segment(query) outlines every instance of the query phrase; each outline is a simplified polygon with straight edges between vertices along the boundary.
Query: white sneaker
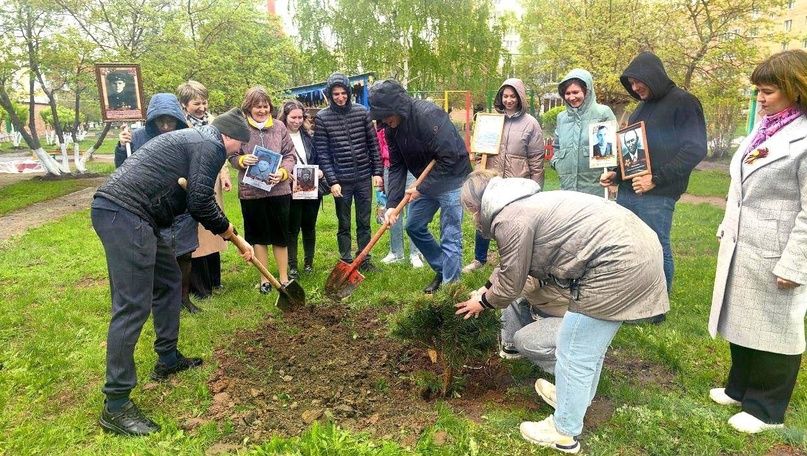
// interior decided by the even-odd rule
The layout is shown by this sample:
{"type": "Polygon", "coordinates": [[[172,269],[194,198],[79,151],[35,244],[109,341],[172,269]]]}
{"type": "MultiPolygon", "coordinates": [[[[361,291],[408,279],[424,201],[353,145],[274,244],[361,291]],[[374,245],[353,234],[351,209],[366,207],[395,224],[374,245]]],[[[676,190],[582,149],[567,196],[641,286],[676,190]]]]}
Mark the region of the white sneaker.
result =
{"type": "Polygon", "coordinates": [[[513,360],[522,358],[522,356],[513,344],[501,344],[499,354],[500,358],[513,360]]]}
{"type": "Polygon", "coordinates": [[[580,444],[574,437],[561,434],[557,429],[554,423],[553,416],[552,415],[539,422],[522,422],[520,426],[520,431],[523,438],[528,441],[543,447],[552,448],[565,453],[578,453],[580,449],[580,444]]]}
{"type": "Polygon", "coordinates": [[[711,400],[718,404],[728,406],[737,406],[742,405],[740,401],[735,400],[727,395],[724,388],[714,388],[709,391],[709,396],[711,400]]]}
{"type": "Polygon", "coordinates": [[[745,412],[741,412],[732,416],[728,421],[728,422],[735,430],[746,433],[755,434],[766,430],[783,428],[785,424],[768,424],[745,412]]]}
{"type": "Polygon", "coordinates": [[[540,378],[536,380],[536,381],[534,386],[535,390],[540,397],[549,405],[554,409],[558,408],[557,407],[557,401],[556,386],[550,382],[544,379],[540,378]]]}
{"type": "Polygon", "coordinates": [[[410,262],[413,268],[417,269],[421,268],[425,265],[424,264],[419,254],[414,254],[410,256],[410,262]]]}
{"type": "Polygon", "coordinates": [[[486,263],[481,263],[481,262],[475,259],[472,262],[462,268],[462,273],[469,273],[475,271],[484,267],[486,263]]]}
{"type": "Polygon", "coordinates": [[[389,254],[382,259],[381,258],[381,263],[386,264],[390,264],[397,263],[403,261],[403,256],[396,256],[394,253],[390,252],[389,254]]]}

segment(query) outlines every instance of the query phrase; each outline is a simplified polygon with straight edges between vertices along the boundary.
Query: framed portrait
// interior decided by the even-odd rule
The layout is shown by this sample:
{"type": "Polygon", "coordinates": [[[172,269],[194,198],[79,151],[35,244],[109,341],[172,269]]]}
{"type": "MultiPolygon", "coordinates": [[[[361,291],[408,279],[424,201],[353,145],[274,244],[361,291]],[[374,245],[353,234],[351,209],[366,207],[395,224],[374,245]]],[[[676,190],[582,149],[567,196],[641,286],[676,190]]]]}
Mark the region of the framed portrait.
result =
{"type": "Polygon", "coordinates": [[[318,165],[308,165],[296,164],[293,169],[294,181],[292,188],[292,199],[317,199],[319,192],[318,165]]]}
{"type": "Polygon", "coordinates": [[[271,179],[271,175],[276,173],[280,165],[282,158],[281,154],[266,148],[256,145],[253,150],[253,155],[259,158],[256,164],[247,167],[242,181],[243,183],[266,191],[270,191],[274,184],[270,183],[271,179]]]}
{"type": "Polygon", "coordinates": [[[622,176],[623,179],[628,179],[646,174],[652,173],[644,121],[627,126],[617,132],[618,148],[618,158],[622,176]]]}
{"type": "Polygon", "coordinates": [[[616,150],[617,140],[616,141],[617,125],[615,121],[608,121],[589,124],[589,168],[604,168],[617,166],[618,162],[616,150]]]}
{"type": "Polygon", "coordinates": [[[96,64],[95,69],[100,101],[102,118],[104,122],[121,121],[137,121],[146,119],[146,107],[144,101],[140,68],[139,64],[124,64],[113,63],[109,64],[96,64]]]}
{"type": "Polygon", "coordinates": [[[499,153],[500,146],[502,139],[505,115],[496,113],[477,113],[470,147],[472,153],[481,154],[495,155],[499,153]]]}

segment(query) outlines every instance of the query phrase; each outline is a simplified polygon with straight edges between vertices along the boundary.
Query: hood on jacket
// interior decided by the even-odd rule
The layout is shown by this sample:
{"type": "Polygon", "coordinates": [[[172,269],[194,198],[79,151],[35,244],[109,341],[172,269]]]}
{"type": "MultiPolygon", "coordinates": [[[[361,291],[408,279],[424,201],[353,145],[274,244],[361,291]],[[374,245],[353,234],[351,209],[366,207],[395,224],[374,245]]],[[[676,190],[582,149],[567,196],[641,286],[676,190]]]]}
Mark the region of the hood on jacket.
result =
{"type": "Polygon", "coordinates": [[[630,95],[637,100],[642,101],[639,95],[632,90],[628,77],[633,78],[642,82],[650,88],[651,94],[648,100],[656,100],[662,98],[673,89],[676,85],[668,76],[661,61],[655,54],[645,51],[636,56],[624,71],[620,78],[620,81],[630,95]]]}
{"type": "Polygon", "coordinates": [[[187,128],[187,120],[179,102],[176,96],[170,93],[158,93],[153,95],[149,102],[145,127],[149,137],[158,136],[160,132],[155,123],[155,120],[162,115],[167,115],[177,119],[177,125],[176,130],[187,128]]]}
{"type": "Polygon", "coordinates": [[[491,227],[492,221],[504,207],[513,202],[533,195],[541,191],[540,185],[533,180],[522,178],[509,178],[505,179],[497,176],[491,179],[482,195],[480,215],[479,214],[480,230],[483,236],[487,238],[492,238],[491,227]]]}
{"type": "Polygon", "coordinates": [[[410,116],[412,100],[400,83],[394,80],[388,79],[377,83],[370,87],[369,94],[370,113],[373,120],[382,120],[387,117],[393,115],[398,115],[405,119],[410,116]]]}
{"type": "Polygon", "coordinates": [[[324,94],[327,99],[330,106],[335,109],[350,109],[352,94],[349,78],[344,74],[337,72],[333,72],[328,78],[326,82],[326,86],[324,90],[324,94]],[[332,91],[335,86],[342,86],[347,92],[348,98],[344,107],[339,107],[333,102],[332,91]]]}
{"type": "Polygon", "coordinates": [[[494,99],[494,108],[500,113],[505,113],[505,108],[502,101],[503,91],[508,86],[514,89],[519,99],[519,103],[520,109],[512,117],[516,117],[520,116],[526,112],[526,89],[523,81],[517,78],[509,78],[501,85],[494,99]]]}
{"type": "Polygon", "coordinates": [[[576,110],[583,112],[587,111],[589,107],[596,103],[596,94],[594,88],[593,77],[589,71],[577,68],[570,71],[561,82],[558,87],[558,92],[561,98],[564,102],[565,107],[567,111],[572,112],[576,110]],[[586,94],[582,105],[578,108],[572,108],[566,100],[563,93],[561,93],[561,88],[565,83],[572,79],[580,79],[585,85],[586,94]]]}

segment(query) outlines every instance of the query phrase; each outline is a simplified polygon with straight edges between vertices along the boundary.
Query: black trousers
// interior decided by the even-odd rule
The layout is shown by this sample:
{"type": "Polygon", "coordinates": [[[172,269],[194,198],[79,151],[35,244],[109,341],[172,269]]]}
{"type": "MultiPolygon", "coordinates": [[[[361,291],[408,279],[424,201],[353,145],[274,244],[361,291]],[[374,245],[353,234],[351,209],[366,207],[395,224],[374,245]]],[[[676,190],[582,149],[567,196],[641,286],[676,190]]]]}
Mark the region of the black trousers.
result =
{"type": "Polygon", "coordinates": [[[205,298],[211,296],[213,288],[221,286],[221,273],[220,252],[215,252],[205,256],[191,259],[190,292],[199,298],[205,298]]]}
{"type": "Polygon", "coordinates": [[[148,223],[136,215],[105,200],[102,208],[96,207],[95,202],[91,212],[93,226],[103,245],[106,255],[112,299],[112,315],[107,335],[106,358],[106,382],[102,391],[109,397],[125,397],[136,386],[137,380],[134,358],[134,351],[145,321],[152,313],[156,335],[154,349],[159,354],[176,351],[178,336],[181,299],[181,273],[173,250],[161,236],[157,235],[148,223]]]}
{"type": "Polygon", "coordinates": [[[334,198],[338,222],[337,241],[340,258],[347,262],[352,262],[353,257],[351,253],[351,223],[350,219],[352,203],[355,199],[356,209],[355,213],[356,223],[356,235],[358,247],[357,252],[362,250],[370,241],[370,217],[372,202],[372,181],[368,179],[352,184],[341,184],[342,197],[334,198]]]}
{"type": "Polygon", "coordinates": [[[779,424],[784,422],[784,415],[794,389],[801,362],[801,355],[787,355],[757,350],[736,345],[730,344],[732,363],[725,391],[728,396],[742,403],[742,410],[766,423],[773,424],[779,424]]]}
{"type": "Polygon", "coordinates": [[[288,262],[290,268],[298,269],[298,236],[302,230],[304,256],[305,265],[312,265],[315,250],[316,238],[316,225],[321,199],[321,197],[315,200],[292,200],[289,213],[288,262]]]}

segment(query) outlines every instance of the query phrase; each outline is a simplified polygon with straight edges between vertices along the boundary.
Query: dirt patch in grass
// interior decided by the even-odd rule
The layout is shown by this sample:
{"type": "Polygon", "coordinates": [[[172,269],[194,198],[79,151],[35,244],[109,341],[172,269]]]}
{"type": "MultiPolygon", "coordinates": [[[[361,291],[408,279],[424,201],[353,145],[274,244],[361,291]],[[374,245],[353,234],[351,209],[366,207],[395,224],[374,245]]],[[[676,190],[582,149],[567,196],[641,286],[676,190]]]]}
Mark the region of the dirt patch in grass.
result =
{"type": "MultiPolygon", "coordinates": [[[[398,440],[405,444],[414,442],[437,417],[435,403],[422,400],[414,379],[416,371],[431,369],[431,363],[426,354],[388,337],[386,318],[394,308],[374,309],[352,312],[340,305],[298,311],[279,318],[271,318],[255,330],[238,333],[227,347],[217,350],[215,355],[220,367],[209,379],[208,385],[213,397],[213,404],[202,420],[231,420],[235,428],[230,441],[242,441],[244,437],[261,440],[272,434],[297,435],[316,420],[331,419],[344,428],[398,440]]],[[[450,407],[478,421],[489,403],[500,408],[523,407],[523,398],[505,394],[513,380],[507,369],[496,358],[487,365],[466,370],[467,386],[460,397],[449,401],[450,407]]]]}
{"type": "Polygon", "coordinates": [[[766,456],[804,456],[805,454],[802,450],[788,445],[782,444],[777,444],[766,453],[766,456]]]}
{"type": "Polygon", "coordinates": [[[725,210],[726,204],[726,197],[702,196],[694,195],[684,193],[681,197],[679,201],[683,203],[694,204],[708,204],[725,210]]]}
{"type": "Polygon", "coordinates": [[[606,354],[605,363],[605,367],[613,372],[618,372],[619,376],[624,376],[629,382],[641,387],[655,386],[664,389],[671,389],[677,384],[677,378],[674,372],[665,366],[644,360],[633,355],[630,355],[619,349],[613,349],[606,354]]]}
{"type": "Polygon", "coordinates": [[[80,288],[82,289],[98,287],[104,287],[108,286],[108,279],[105,277],[95,277],[85,276],[80,278],[75,285],[76,288],[80,288]]]}

